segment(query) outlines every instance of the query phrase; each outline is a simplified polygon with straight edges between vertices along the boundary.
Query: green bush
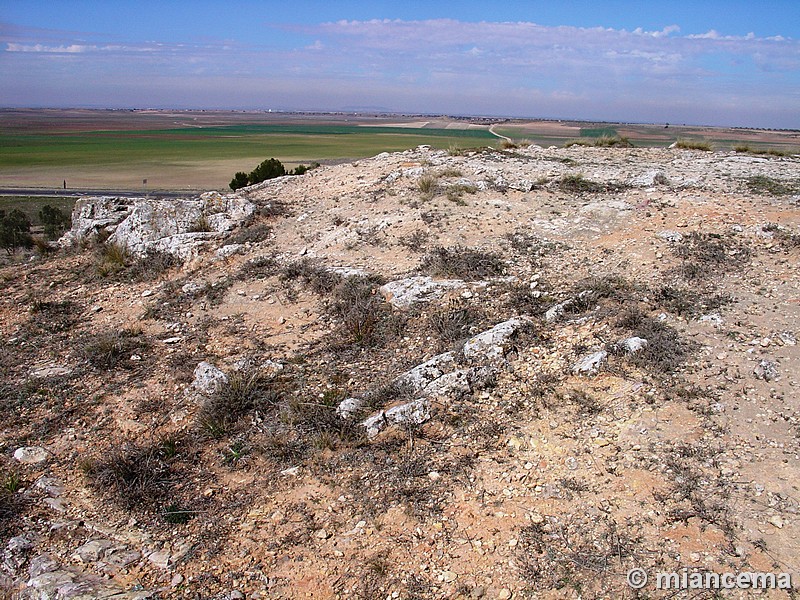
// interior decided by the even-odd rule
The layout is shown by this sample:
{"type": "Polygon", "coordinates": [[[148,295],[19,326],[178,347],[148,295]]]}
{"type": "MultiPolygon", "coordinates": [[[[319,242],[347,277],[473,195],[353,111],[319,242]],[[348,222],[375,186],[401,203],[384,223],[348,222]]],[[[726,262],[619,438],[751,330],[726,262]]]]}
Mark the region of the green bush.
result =
{"type": "Polygon", "coordinates": [[[236,173],[228,186],[234,191],[245,186],[260,183],[269,179],[276,178],[287,174],[285,167],[280,161],[274,158],[270,158],[262,162],[252,171],[248,174],[241,172],[236,173]]]}
{"type": "Polygon", "coordinates": [[[265,181],[269,179],[275,178],[286,175],[286,170],[283,164],[279,160],[272,158],[261,162],[248,176],[248,180],[251,185],[265,181]]]}
{"type": "Polygon", "coordinates": [[[237,172],[234,176],[229,185],[230,188],[235,191],[236,190],[245,187],[249,184],[248,174],[244,172],[237,172]]]}
{"type": "Polygon", "coordinates": [[[8,213],[0,209],[0,246],[10,255],[19,247],[29,248],[33,246],[33,240],[30,234],[31,222],[27,215],[18,209],[15,209],[8,213]]]}
{"type": "Polygon", "coordinates": [[[44,230],[45,236],[49,239],[56,239],[64,231],[69,227],[70,222],[70,218],[63,213],[61,209],[48,205],[44,205],[39,212],[39,218],[44,226],[44,230]]]}

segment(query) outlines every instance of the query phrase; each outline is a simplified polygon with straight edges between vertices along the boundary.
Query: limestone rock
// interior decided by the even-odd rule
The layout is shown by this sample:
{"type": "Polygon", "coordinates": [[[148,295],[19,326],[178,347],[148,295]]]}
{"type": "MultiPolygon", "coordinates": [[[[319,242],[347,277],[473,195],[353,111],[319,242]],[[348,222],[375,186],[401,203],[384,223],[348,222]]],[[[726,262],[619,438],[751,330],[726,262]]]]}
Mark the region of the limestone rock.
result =
{"type": "Polygon", "coordinates": [[[767,360],[761,360],[757,366],[754,369],[753,373],[757,379],[762,379],[768,382],[779,378],[779,372],[775,363],[767,360]]]}
{"type": "Polygon", "coordinates": [[[98,539],[87,542],[75,550],[74,557],[75,558],[85,563],[95,562],[103,558],[107,551],[115,545],[111,540],[103,539],[98,539]]]}
{"type": "Polygon", "coordinates": [[[648,345],[648,341],[646,339],[634,336],[622,340],[618,346],[626,352],[630,354],[636,353],[642,350],[648,345]]]}
{"type": "Polygon", "coordinates": [[[555,305],[546,311],[545,316],[545,320],[548,322],[553,322],[557,321],[573,306],[592,297],[592,292],[589,290],[584,290],[577,295],[576,297],[567,299],[565,301],[555,305]]]}
{"type": "Polygon", "coordinates": [[[471,338],[464,344],[463,351],[464,356],[470,363],[486,362],[493,363],[503,360],[509,339],[525,324],[526,320],[522,318],[512,318],[493,327],[471,338]]]}
{"type": "Polygon", "coordinates": [[[666,175],[662,171],[655,169],[651,169],[629,180],[629,185],[636,187],[654,187],[657,185],[666,185],[668,182],[666,175]]]}
{"type": "Polygon", "coordinates": [[[99,197],[80,198],[73,211],[73,224],[71,230],[58,242],[63,246],[69,246],[102,233],[110,234],[108,241],[124,247],[133,254],[140,257],[154,251],[168,253],[182,260],[187,260],[195,256],[208,241],[218,239],[220,233],[228,231],[255,213],[255,205],[239,194],[222,195],[216,192],[208,192],[195,199],[162,199],[99,197]]]}
{"type": "Polygon", "coordinates": [[[454,352],[447,352],[436,356],[404,373],[394,380],[394,384],[410,390],[413,395],[419,393],[424,389],[432,382],[448,372],[454,369],[456,365],[455,356],[454,352]]]}
{"type": "Polygon", "coordinates": [[[22,447],[15,450],[14,457],[17,461],[23,464],[37,464],[46,461],[49,457],[49,453],[44,448],[31,446],[32,447],[22,447]]]}
{"type": "Polygon", "coordinates": [[[388,426],[393,424],[400,425],[418,425],[423,423],[430,419],[430,402],[424,398],[420,398],[410,402],[393,407],[384,411],[381,411],[363,421],[361,424],[366,430],[368,437],[372,438],[376,436],[384,429],[388,426]]]}
{"type": "Polygon", "coordinates": [[[96,237],[99,233],[112,233],[114,228],[130,214],[132,207],[129,198],[103,196],[101,197],[88,197],[80,198],[75,204],[72,215],[72,228],[58,241],[61,246],[72,246],[84,239],[96,237]]]}
{"type": "Polygon", "coordinates": [[[445,374],[433,381],[424,388],[422,395],[426,397],[446,397],[464,394],[471,392],[470,377],[470,369],[460,369],[455,371],[445,374]]]}
{"type": "Polygon", "coordinates": [[[219,369],[210,363],[203,361],[195,368],[192,388],[200,394],[211,395],[217,391],[221,386],[228,383],[228,377],[219,369]]]}
{"type": "Polygon", "coordinates": [[[418,303],[427,301],[431,299],[440,297],[446,290],[463,287],[465,282],[457,279],[451,280],[435,280],[428,276],[417,276],[390,282],[380,287],[380,292],[389,303],[396,308],[407,309],[418,303]]]}
{"type": "Polygon", "coordinates": [[[583,357],[572,367],[572,372],[576,374],[587,375],[593,375],[597,373],[602,365],[606,360],[608,355],[606,351],[602,350],[583,357]]]}
{"type": "Polygon", "coordinates": [[[683,235],[678,232],[669,230],[665,230],[658,233],[657,236],[663,240],[671,243],[675,243],[679,242],[683,239],[683,235]]]}
{"type": "Polygon", "coordinates": [[[340,402],[336,409],[337,416],[344,418],[348,418],[360,409],[363,404],[363,400],[359,398],[349,397],[340,402]]]}

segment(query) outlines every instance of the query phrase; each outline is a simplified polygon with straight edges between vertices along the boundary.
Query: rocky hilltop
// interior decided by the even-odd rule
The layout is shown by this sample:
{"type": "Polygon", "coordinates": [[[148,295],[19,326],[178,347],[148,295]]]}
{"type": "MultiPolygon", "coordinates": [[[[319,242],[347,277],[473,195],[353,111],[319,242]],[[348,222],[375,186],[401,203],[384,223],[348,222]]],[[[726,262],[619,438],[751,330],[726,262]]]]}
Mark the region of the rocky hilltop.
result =
{"type": "MultiPolygon", "coordinates": [[[[72,228],[55,249],[1,267],[2,469],[2,580],[10,598],[510,598],[679,597],[649,584],[635,593],[625,580],[628,570],[788,573],[800,578],[798,335],[800,316],[800,158],[666,149],[513,147],[500,150],[440,151],[425,147],[267,181],[231,194],[209,193],[186,201],[84,197],[75,208],[72,228]]],[[[762,597],[790,598],[792,593],[774,589],[762,597]]]]}

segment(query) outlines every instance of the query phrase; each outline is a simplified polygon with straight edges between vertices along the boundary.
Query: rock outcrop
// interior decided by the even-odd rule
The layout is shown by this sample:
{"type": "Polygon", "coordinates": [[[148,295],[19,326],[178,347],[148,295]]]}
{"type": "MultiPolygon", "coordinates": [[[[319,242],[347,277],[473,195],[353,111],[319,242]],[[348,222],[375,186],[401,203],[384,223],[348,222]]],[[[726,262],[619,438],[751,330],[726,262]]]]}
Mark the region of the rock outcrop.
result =
{"type": "Polygon", "coordinates": [[[122,246],[135,256],[145,256],[149,252],[164,252],[184,261],[194,257],[203,247],[220,238],[220,234],[229,231],[253,215],[256,206],[239,194],[222,195],[216,192],[208,192],[195,199],[160,199],[101,197],[87,197],[79,199],[73,211],[72,228],[60,240],[61,246],[70,246],[100,235],[108,235],[108,242],[122,246]]]}

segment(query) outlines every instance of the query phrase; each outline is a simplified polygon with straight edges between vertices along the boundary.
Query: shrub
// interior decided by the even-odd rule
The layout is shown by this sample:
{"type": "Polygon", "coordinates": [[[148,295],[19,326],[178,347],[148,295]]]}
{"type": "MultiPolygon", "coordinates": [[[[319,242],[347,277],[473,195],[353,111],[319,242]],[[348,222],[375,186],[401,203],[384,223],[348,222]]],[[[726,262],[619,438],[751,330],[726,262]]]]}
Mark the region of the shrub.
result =
{"type": "Polygon", "coordinates": [[[95,262],[95,272],[102,277],[111,277],[127,281],[147,281],[158,277],[171,268],[180,264],[179,259],[167,252],[152,250],[148,250],[143,257],[135,258],[129,253],[126,247],[120,244],[106,242],[97,248],[95,262]]]}
{"type": "Polygon", "coordinates": [[[240,268],[235,277],[239,281],[258,279],[265,279],[274,275],[278,272],[278,264],[274,257],[268,256],[259,256],[244,263],[240,268]]]}
{"type": "Polygon", "coordinates": [[[566,141],[565,147],[577,146],[598,147],[615,147],[630,148],[635,147],[628,138],[619,136],[600,136],[595,138],[582,138],[566,141]]]}
{"type": "Polygon", "coordinates": [[[288,174],[297,176],[302,175],[309,171],[319,167],[320,163],[316,162],[312,162],[309,166],[302,164],[299,165],[291,172],[288,174]]]}
{"type": "Polygon", "coordinates": [[[55,239],[69,227],[70,223],[70,217],[64,214],[59,208],[46,205],[39,210],[39,218],[44,226],[44,230],[45,236],[49,239],[55,239]]]}
{"type": "Polygon", "coordinates": [[[126,247],[120,244],[105,242],[99,246],[96,256],[95,270],[100,276],[105,277],[116,274],[125,269],[130,263],[131,257],[126,247]]]}
{"type": "Polygon", "coordinates": [[[241,172],[236,173],[228,186],[234,191],[243,187],[260,183],[266,180],[283,176],[287,174],[285,167],[280,161],[274,158],[270,158],[262,162],[248,174],[241,172]]]}
{"type": "Polygon", "coordinates": [[[201,213],[195,221],[191,225],[188,231],[192,233],[209,232],[213,231],[207,216],[205,213],[201,213]]]}
{"type": "Polygon", "coordinates": [[[744,243],[729,235],[724,236],[720,234],[692,232],[672,248],[674,252],[681,260],[681,275],[687,279],[693,279],[716,275],[721,271],[740,268],[749,262],[751,255],[750,248],[744,243]]]}
{"type": "Polygon", "coordinates": [[[229,185],[230,188],[234,191],[241,188],[245,187],[249,185],[249,181],[248,174],[240,171],[241,172],[236,172],[234,176],[229,185]]]}
{"type": "Polygon", "coordinates": [[[435,193],[438,186],[438,178],[435,174],[425,173],[417,181],[417,188],[424,197],[431,198],[435,193]]]}
{"type": "Polygon", "coordinates": [[[90,487],[100,495],[129,510],[136,509],[145,510],[151,508],[156,502],[164,497],[171,483],[172,474],[164,449],[161,445],[139,446],[134,443],[126,443],[120,447],[111,449],[98,458],[87,461],[82,467],[89,480],[90,487]]]}
{"type": "Polygon", "coordinates": [[[515,231],[504,234],[504,236],[510,243],[512,249],[520,254],[525,256],[537,262],[546,255],[559,249],[560,245],[558,243],[550,241],[524,231],[515,231]]]}
{"type": "Polygon", "coordinates": [[[559,181],[559,188],[561,191],[573,193],[590,192],[599,192],[605,190],[604,186],[596,182],[587,179],[581,174],[564,174],[559,181]]]}
{"type": "Polygon", "coordinates": [[[452,277],[473,281],[487,277],[500,275],[504,273],[506,266],[500,255],[478,249],[456,246],[448,248],[437,247],[424,257],[420,266],[421,270],[437,276],[452,277]]]}
{"type": "Polygon", "coordinates": [[[131,355],[141,352],[149,345],[145,337],[139,332],[128,330],[111,330],[106,332],[90,336],[81,340],[81,345],[79,353],[91,366],[103,370],[110,370],[120,366],[130,366],[129,360],[131,355]]]}
{"type": "Polygon", "coordinates": [[[261,162],[248,176],[248,181],[251,185],[262,182],[266,180],[286,175],[286,170],[282,163],[278,160],[273,158],[261,162]]]}
{"type": "Polygon", "coordinates": [[[280,278],[284,281],[290,281],[299,280],[318,294],[326,294],[331,292],[339,283],[343,279],[340,275],[321,266],[316,260],[307,257],[286,265],[281,271],[280,278]]]}
{"type": "Polygon", "coordinates": [[[75,303],[69,300],[59,301],[48,301],[37,298],[32,301],[30,308],[31,317],[37,326],[43,329],[54,333],[68,330],[77,323],[81,308],[75,303]]]}
{"type": "Polygon", "coordinates": [[[757,155],[768,155],[780,157],[791,155],[791,152],[774,149],[754,148],[747,145],[737,145],[733,148],[735,152],[746,153],[757,155]]]}
{"type": "Polygon", "coordinates": [[[123,273],[127,279],[134,281],[145,281],[154,279],[162,275],[170,269],[181,264],[181,261],[173,255],[167,252],[152,250],[148,250],[143,257],[130,262],[123,273]]]}
{"type": "Polygon", "coordinates": [[[798,190],[798,186],[769,177],[765,176],[754,176],[747,179],[747,184],[748,188],[751,192],[760,194],[783,195],[795,194],[798,190]]]}
{"type": "Polygon", "coordinates": [[[16,493],[22,488],[22,481],[16,471],[0,471],[0,534],[5,535],[9,534],[15,527],[22,505],[21,495],[16,493]]]}
{"type": "Polygon", "coordinates": [[[663,286],[653,292],[654,301],[660,306],[676,315],[685,316],[694,316],[703,312],[712,311],[732,302],[732,296],[725,294],[703,294],[692,289],[669,286],[663,286]]]}
{"type": "Polygon", "coordinates": [[[419,252],[424,251],[428,240],[430,237],[430,232],[423,230],[417,230],[407,235],[399,238],[399,243],[403,246],[412,251],[419,252]]]}
{"type": "Polygon", "coordinates": [[[675,329],[658,320],[651,317],[634,308],[623,313],[616,324],[619,328],[629,331],[632,336],[639,337],[647,340],[647,345],[638,351],[628,355],[628,359],[635,365],[649,370],[656,376],[660,374],[666,375],[672,373],[686,360],[692,349],[691,345],[680,340],[678,333],[675,329]]]}
{"type": "Polygon", "coordinates": [[[268,238],[272,231],[272,227],[262,223],[258,223],[245,227],[241,228],[226,239],[226,244],[235,244],[258,243],[268,238]]]}
{"type": "Polygon", "coordinates": [[[0,247],[4,248],[9,255],[13,254],[17,247],[30,248],[33,246],[33,240],[30,234],[31,222],[27,215],[18,209],[14,209],[9,213],[0,209],[0,247]]]}
{"type": "Polygon", "coordinates": [[[447,307],[434,311],[428,318],[428,324],[442,342],[455,342],[464,339],[470,335],[471,327],[477,324],[483,318],[483,313],[479,310],[468,306],[464,306],[456,302],[451,302],[447,307]]]}
{"type": "Polygon", "coordinates": [[[230,431],[239,419],[244,415],[254,410],[263,409],[276,405],[282,392],[280,379],[267,377],[258,371],[241,371],[232,374],[229,378],[228,383],[219,387],[215,393],[201,406],[196,418],[199,425],[206,433],[215,438],[221,437],[230,431]]]}
{"type": "Polygon", "coordinates": [[[377,290],[376,282],[372,278],[355,276],[342,279],[331,292],[331,301],[328,306],[329,312],[341,322],[333,334],[336,341],[335,346],[341,346],[342,342],[362,346],[378,346],[399,335],[403,323],[401,319],[393,314],[377,290]]]}

